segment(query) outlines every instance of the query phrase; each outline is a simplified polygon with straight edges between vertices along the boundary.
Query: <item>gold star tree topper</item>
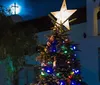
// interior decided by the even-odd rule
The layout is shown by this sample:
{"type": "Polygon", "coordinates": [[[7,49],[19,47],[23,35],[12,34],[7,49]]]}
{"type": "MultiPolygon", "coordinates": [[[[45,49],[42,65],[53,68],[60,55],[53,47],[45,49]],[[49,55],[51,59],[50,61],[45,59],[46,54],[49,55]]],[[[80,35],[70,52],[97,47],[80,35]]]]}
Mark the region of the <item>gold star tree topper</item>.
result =
{"type": "Polygon", "coordinates": [[[71,15],[75,12],[77,11],[75,10],[67,10],[66,1],[67,0],[64,0],[62,4],[62,6],[60,10],[60,11],[55,12],[51,12],[51,14],[57,18],[57,23],[62,24],[69,30],[70,30],[69,21],[70,20],[68,20],[71,15]]]}

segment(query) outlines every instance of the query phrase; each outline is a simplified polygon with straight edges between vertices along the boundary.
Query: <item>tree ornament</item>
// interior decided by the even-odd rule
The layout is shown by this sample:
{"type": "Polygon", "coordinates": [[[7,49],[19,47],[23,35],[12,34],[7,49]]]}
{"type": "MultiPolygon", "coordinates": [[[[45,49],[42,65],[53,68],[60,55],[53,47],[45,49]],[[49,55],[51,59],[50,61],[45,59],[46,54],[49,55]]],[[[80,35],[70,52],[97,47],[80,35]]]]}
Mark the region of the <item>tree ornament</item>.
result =
{"type": "Polygon", "coordinates": [[[48,66],[44,63],[46,62],[41,62],[41,66],[48,66]]]}
{"type": "Polygon", "coordinates": [[[48,65],[52,65],[52,62],[50,61],[48,61],[48,65]]]}
{"type": "Polygon", "coordinates": [[[56,65],[56,61],[53,62],[53,66],[55,69],[56,65]]]}
{"type": "Polygon", "coordinates": [[[69,79],[73,79],[71,78],[74,76],[70,75],[68,77],[69,79]]]}
{"type": "Polygon", "coordinates": [[[53,66],[55,69],[56,65],[56,61],[57,63],[56,56],[54,56],[54,61],[53,59],[54,63],[53,61],[53,66]]]}
{"type": "Polygon", "coordinates": [[[54,38],[53,34],[51,37],[50,35],[49,41],[52,42],[53,42],[55,38],[54,38]]]}
{"type": "Polygon", "coordinates": [[[47,46],[49,46],[50,48],[51,44],[50,42],[49,42],[47,42],[47,46]]]}
{"type": "Polygon", "coordinates": [[[68,38],[64,40],[66,42],[64,43],[69,43],[69,39],[68,38]]]}
{"type": "Polygon", "coordinates": [[[70,64],[70,61],[67,61],[68,64],[70,64]]]}
{"type": "Polygon", "coordinates": [[[47,47],[46,49],[45,47],[44,50],[47,54],[48,50],[47,47]]]}
{"type": "Polygon", "coordinates": [[[42,62],[42,60],[41,56],[37,56],[36,59],[36,61],[42,62]]]}
{"type": "Polygon", "coordinates": [[[70,30],[70,27],[69,27],[69,20],[67,20],[76,10],[67,10],[66,1],[64,0],[61,8],[60,11],[57,11],[57,12],[51,12],[52,15],[54,15],[57,18],[57,23],[60,23],[56,25],[59,25],[59,24],[64,25],[67,29],[70,30]],[[67,20],[67,21],[66,21],[67,20]]]}
{"type": "Polygon", "coordinates": [[[74,75],[74,72],[71,72],[71,75],[74,75]]]}

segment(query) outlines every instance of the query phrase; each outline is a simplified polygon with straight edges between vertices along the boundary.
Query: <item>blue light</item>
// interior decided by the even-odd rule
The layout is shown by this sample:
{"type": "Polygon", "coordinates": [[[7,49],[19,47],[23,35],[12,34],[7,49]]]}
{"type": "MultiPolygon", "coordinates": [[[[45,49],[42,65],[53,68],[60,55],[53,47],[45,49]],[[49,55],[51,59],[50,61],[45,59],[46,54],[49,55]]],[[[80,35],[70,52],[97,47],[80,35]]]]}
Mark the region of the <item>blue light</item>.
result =
{"type": "Polygon", "coordinates": [[[50,70],[47,70],[48,73],[50,73],[50,70]]]}
{"type": "Polygon", "coordinates": [[[79,70],[75,70],[75,73],[78,74],[79,72],[79,70]]]}
{"type": "Polygon", "coordinates": [[[52,52],[55,53],[57,51],[55,46],[52,46],[51,49],[52,52]]]}
{"type": "Polygon", "coordinates": [[[53,68],[51,67],[45,67],[45,71],[49,74],[52,74],[53,72],[53,68]]]}
{"type": "Polygon", "coordinates": [[[74,56],[77,56],[75,53],[74,56]]]}
{"type": "Polygon", "coordinates": [[[72,70],[75,74],[79,74],[81,72],[77,69],[78,70],[73,69],[72,70]]]}
{"type": "Polygon", "coordinates": [[[76,50],[76,46],[72,45],[70,46],[72,50],[76,50]]]}
{"type": "Polygon", "coordinates": [[[71,83],[71,85],[76,85],[76,82],[72,80],[71,83]]]}
{"type": "Polygon", "coordinates": [[[66,85],[66,82],[63,80],[58,81],[60,82],[60,85],[66,85]]]}
{"type": "Polygon", "coordinates": [[[72,71],[75,71],[75,69],[72,69],[72,71]]]}
{"type": "Polygon", "coordinates": [[[74,51],[76,48],[74,45],[73,47],[74,51]]]}

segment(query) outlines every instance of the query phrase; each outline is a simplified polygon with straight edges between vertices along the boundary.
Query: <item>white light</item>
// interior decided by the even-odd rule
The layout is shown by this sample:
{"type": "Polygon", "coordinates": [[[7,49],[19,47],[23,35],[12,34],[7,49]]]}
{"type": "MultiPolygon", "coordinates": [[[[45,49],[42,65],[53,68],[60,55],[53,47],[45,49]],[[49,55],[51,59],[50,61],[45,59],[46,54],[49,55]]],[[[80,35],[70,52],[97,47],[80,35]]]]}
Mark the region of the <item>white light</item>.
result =
{"type": "Polygon", "coordinates": [[[74,50],[76,49],[75,45],[74,48],[73,46],[74,50]]]}
{"type": "Polygon", "coordinates": [[[21,7],[16,3],[14,3],[10,5],[12,15],[13,14],[19,14],[21,10],[21,7]],[[15,5],[16,7],[17,8],[14,7],[15,5]]]}
{"type": "Polygon", "coordinates": [[[83,80],[79,79],[80,82],[83,80]]]}
{"type": "Polygon", "coordinates": [[[44,71],[44,68],[42,68],[42,71],[44,71]]]}
{"type": "Polygon", "coordinates": [[[50,72],[50,70],[47,70],[47,72],[50,72]]]}

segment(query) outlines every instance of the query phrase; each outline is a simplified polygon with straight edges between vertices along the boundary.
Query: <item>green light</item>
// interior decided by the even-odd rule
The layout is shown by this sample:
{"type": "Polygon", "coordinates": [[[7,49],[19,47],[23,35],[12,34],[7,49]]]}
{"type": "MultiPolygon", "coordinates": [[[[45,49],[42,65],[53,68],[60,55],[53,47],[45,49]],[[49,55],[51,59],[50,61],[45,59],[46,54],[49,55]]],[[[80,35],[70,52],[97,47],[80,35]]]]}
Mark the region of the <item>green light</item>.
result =
{"type": "Polygon", "coordinates": [[[52,64],[51,60],[49,63],[48,61],[48,64],[52,64]]]}
{"type": "Polygon", "coordinates": [[[65,55],[67,52],[68,51],[64,51],[65,55]]]}
{"type": "Polygon", "coordinates": [[[57,73],[56,76],[60,78],[61,78],[61,73],[57,73]]]}
{"type": "Polygon", "coordinates": [[[60,48],[64,49],[66,47],[63,46],[60,48]]]}
{"type": "Polygon", "coordinates": [[[72,50],[73,50],[73,48],[69,48],[72,50]]]}
{"type": "Polygon", "coordinates": [[[61,47],[63,51],[64,50],[67,48],[64,46],[61,47]]]}
{"type": "Polygon", "coordinates": [[[57,73],[56,76],[60,76],[60,73],[57,73]]]}
{"type": "Polygon", "coordinates": [[[43,72],[41,72],[41,75],[44,76],[46,74],[43,72]]]}
{"type": "Polygon", "coordinates": [[[73,72],[69,73],[73,75],[75,73],[73,72]]]}

